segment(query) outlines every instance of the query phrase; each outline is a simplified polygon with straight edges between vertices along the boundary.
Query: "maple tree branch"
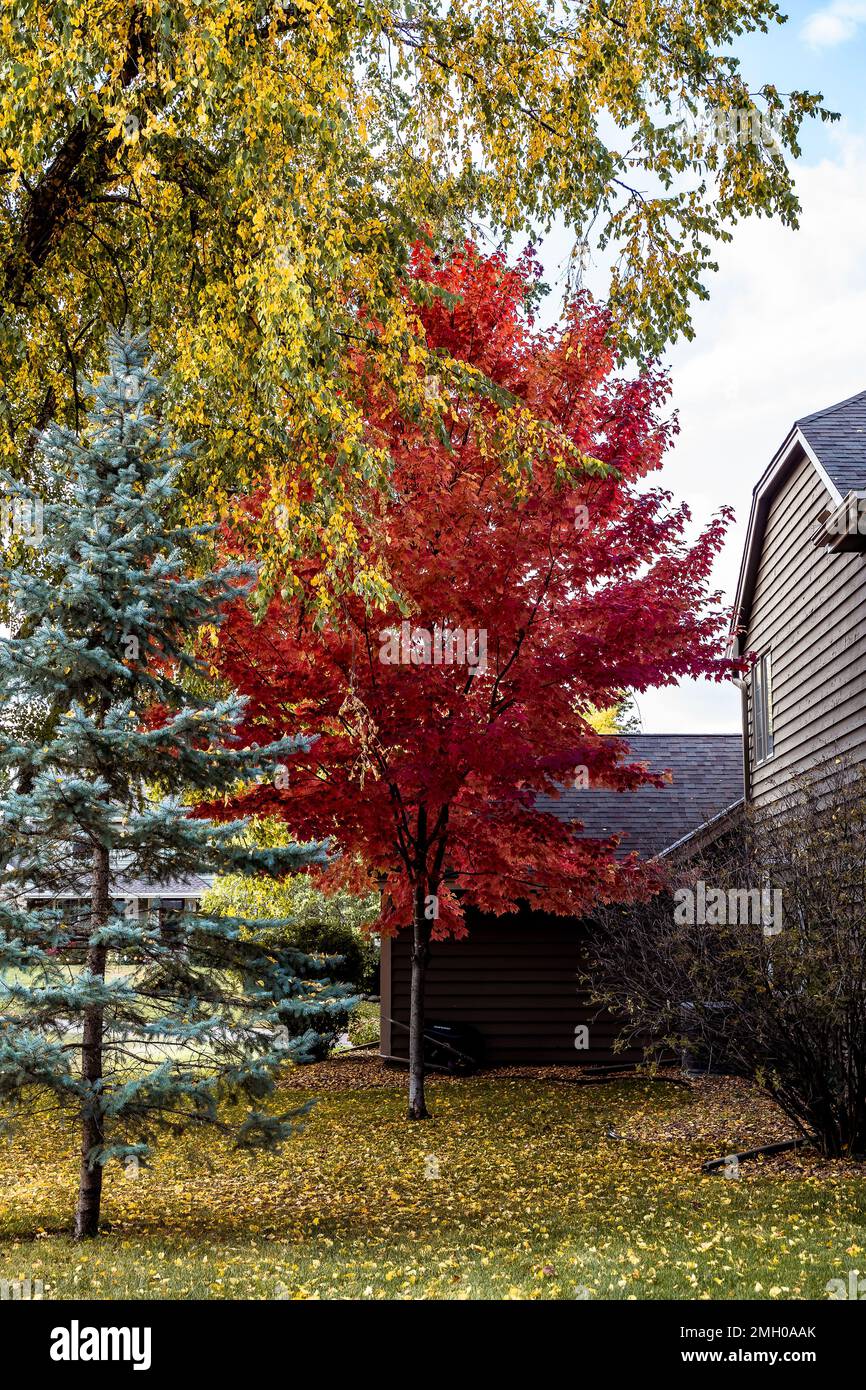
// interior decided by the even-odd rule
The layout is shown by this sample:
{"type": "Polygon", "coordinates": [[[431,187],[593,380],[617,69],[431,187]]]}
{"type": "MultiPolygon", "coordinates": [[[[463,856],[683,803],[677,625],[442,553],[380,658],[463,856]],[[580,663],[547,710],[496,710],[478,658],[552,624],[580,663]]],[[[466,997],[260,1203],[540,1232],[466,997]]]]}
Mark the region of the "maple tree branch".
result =
{"type": "Polygon", "coordinates": [[[518,658],[530,628],[535,620],[541,603],[548,591],[555,567],[555,557],[551,557],[551,563],[541,589],[532,607],[525,626],[521,627],[518,631],[514,647],[508,659],[497,675],[491,692],[490,703],[491,720],[499,715],[507,705],[501,701],[497,703],[497,695],[501,682],[518,658]]]}

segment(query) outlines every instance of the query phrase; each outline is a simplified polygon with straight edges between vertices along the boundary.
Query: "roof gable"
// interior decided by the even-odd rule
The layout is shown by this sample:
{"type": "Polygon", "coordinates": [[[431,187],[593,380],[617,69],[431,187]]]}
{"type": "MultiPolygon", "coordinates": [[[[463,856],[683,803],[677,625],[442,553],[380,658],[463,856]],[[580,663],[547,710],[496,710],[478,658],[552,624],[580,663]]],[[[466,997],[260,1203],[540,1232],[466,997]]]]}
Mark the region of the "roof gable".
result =
{"type": "Polygon", "coordinates": [[[830,508],[837,509],[848,493],[866,488],[866,390],[797,420],[754,488],[746,541],[740,569],[732,620],[731,648],[739,651],[737,635],[748,627],[768,512],[773,499],[793,469],[805,458],[809,460],[827,491],[830,508]]]}
{"type": "Polygon", "coordinates": [[[866,488],[866,389],[845,400],[798,420],[795,424],[842,496],[851,491],[866,488]]]}

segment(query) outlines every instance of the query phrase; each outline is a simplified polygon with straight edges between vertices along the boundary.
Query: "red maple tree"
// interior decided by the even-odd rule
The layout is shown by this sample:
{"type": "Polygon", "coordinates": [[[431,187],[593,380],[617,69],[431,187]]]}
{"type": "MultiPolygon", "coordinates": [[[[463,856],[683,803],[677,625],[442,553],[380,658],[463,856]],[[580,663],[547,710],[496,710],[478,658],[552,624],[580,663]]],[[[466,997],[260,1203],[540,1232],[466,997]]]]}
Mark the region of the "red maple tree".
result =
{"type": "Polygon", "coordinates": [[[249,699],[244,737],[261,742],[292,732],[318,736],[310,752],[292,759],[287,785],[257,785],[230,808],[283,819],[299,839],[331,837],[341,854],[336,871],[350,882],[362,864],[383,885],[382,931],[412,930],[409,1116],[424,1118],[423,983],[431,937],[464,934],[466,906],[498,914],[516,911],[522,900],[554,913],[582,916],[596,901],[628,897],[646,886],[645,870],[633,860],[615,860],[616,840],[594,841],[534,805],[537,793],[574,780],[626,789],[657,778],[627,759],[627,745],[595,734],[587,715],[621,696],[699,673],[721,679],[733,669],[720,655],[725,614],[707,584],[729,517],[715,517],[695,542],[685,539],[689,512],[666,492],[642,482],[660,463],[675,426],[660,415],[669,388],[664,374],[652,366],[630,380],[618,373],[605,310],[580,296],[555,332],[535,330],[529,308],[537,269],[528,256],[513,268],[468,246],[442,265],[426,250],[416,253],[416,275],[439,290],[420,311],[429,345],[465,366],[473,386],[462,392],[450,385],[437,399],[438,425],[401,418],[369,365],[370,432],[387,441],[393,461],[392,492],[372,510],[364,550],[385,559],[396,598],[374,613],[350,591],[333,595],[333,620],[323,626],[308,598],[323,576],[315,559],[296,564],[293,597],[273,599],[260,623],[239,603],[221,631],[215,659],[220,672],[249,699]],[[497,442],[519,436],[527,466],[504,478],[497,442]]]}

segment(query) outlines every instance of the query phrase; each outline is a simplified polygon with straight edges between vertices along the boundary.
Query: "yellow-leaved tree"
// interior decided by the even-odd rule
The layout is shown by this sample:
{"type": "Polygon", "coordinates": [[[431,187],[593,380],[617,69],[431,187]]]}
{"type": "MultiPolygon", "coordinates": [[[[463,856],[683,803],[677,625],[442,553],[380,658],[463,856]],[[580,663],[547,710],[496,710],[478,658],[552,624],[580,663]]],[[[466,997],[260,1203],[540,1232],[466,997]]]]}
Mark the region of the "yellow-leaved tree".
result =
{"type": "MultiPolygon", "coordinates": [[[[442,352],[430,363],[413,307],[429,291],[411,280],[409,248],[420,235],[444,244],[474,225],[506,238],[561,218],[578,246],[597,245],[610,269],[609,291],[618,341],[631,351],[655,350],[689,327],[689,301],[704,290],[714,245],[738,218],[756,211],[796,223],[797,203],[787,163],[804,116],[823,112],[817,95],[749,90],[729,49],[738,34],[780,21],[772,0],[719,0],[712,5],[664,0],[239,0],[16,0],[0,17],[0,462],[21,475],[32,467],[34,438],[49,418],[80,420],[86,376],[103,346],[107,324],[149,326],[179,428],[205,442],[184,487],[197,511],[213,510],[238,491],[262,497],[261,532],[267,579],[278,580],[284,560],[315,541],[338,571],[355,546],[354,519],[373,488],[387,486],[387,448],[366,427],[363,364],[390,378],[406,411],[435,413],[442,390],[484,390],[442,352]],[[736,139],[682,138],[690,122],[731,119],[736,139]]],[[[362,562],[351,579],[374,597],[382,579],[362,562]]],[[[513,432],[496,443],[504,455],[522,448],[517,406],[513,432]]]]}

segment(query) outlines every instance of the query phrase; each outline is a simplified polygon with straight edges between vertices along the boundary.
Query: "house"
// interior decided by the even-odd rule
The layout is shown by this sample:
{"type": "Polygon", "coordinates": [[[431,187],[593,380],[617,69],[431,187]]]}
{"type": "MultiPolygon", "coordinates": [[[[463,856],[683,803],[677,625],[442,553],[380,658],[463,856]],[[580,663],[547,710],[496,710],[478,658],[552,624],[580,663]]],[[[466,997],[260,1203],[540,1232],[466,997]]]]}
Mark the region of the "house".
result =
{"type": "MultiPolygon", "coordinates": [[[[202,898],[210,886],[212,880],[195,874],[181,881],[159,884],[130,878],[118,872],[113,879],[111,889],[114,910],[131,919],[157,925],[164,931],[170,930],[172,922],[183,913],[198,912],[202,898]]],[[[74,937],[76,924],[81,922],[84,935],[88,929],[91,911],[91,898],[79,887],[71,886],[67,891],[51,894],[41,893],[34,889],[26,895],[26,908],[51,908],[61,913],[61,920],[74,937]]]]}
{"type": "MultiPolygon", "coordinates": [[[[198,911],[203,897],[211,886],[212,876],[189,874],[181,880],[158,883],[134,877],[131,856],[112,852],[110,859],[110,888],[113,910],[131,920],[158,926],[166,932],[179,915],[198,911]]],[[[91,846],[81,838],[69,844],[64,885],[62,889],[50,889],[34,884],[22,894],[27,909],[50,908],[60,913],[61,923],[76,937],[76,924],[81,923],[81,936],[87,935],[92,908],[90,885],[91,846]]]]}
{"type": "MultiPolygon", "coordinates": [[[[518,913],[498,917],[469,911],[467,938],[432,942],[426,982],[426,1013],[429,1021],[472,1025],[483,1037],[487,1061],[492,1064],[595,1064],[638,1059],[638,1053],[613,1054],[612,1045],[619,1028],[615,1019],[599,1012],[577,985],[586,926],[581,921],[522,908],[518,913]]],[[[742,744],[739,735],[629,735],[631,757],[657,771],[670,770],[672,781],[660,788],[646,786],[626,793],[605,789],[569,789],[539,801],[551,814],[567,820],[580,818],[584,833],[595,838],[621,835],[620,855],[635,850],[646,859],[658,856],[743,800],[742,744]]],[[[380,1052],[386,1058],[404,1060],[407,1056],[411,938],[407,931],[382,942],[380,1052]]]]}
{"type": "Polygon", "coordinates": [[[746,799],[760,809],[772,808],[798,774],[814,773],[821,763],[837,755],[857,764],[866,757],[866,402],[866,391],[796,421],[755,488],[736,596],[731,648],[735,655],[753,651],[758,657],[743,686],[746,799]]]}

